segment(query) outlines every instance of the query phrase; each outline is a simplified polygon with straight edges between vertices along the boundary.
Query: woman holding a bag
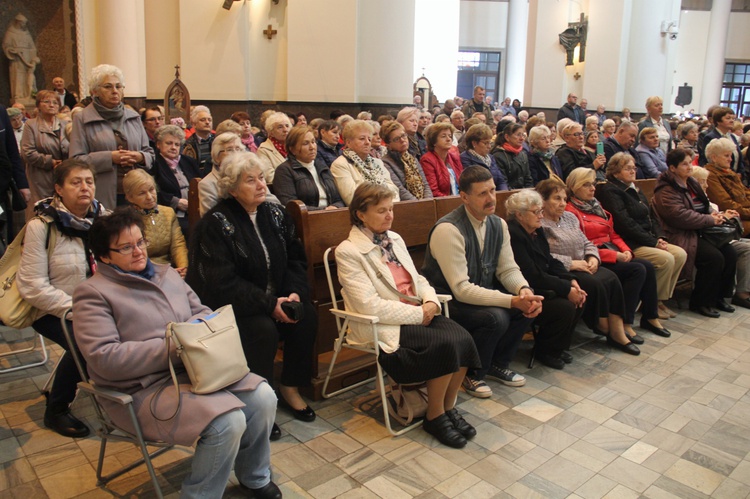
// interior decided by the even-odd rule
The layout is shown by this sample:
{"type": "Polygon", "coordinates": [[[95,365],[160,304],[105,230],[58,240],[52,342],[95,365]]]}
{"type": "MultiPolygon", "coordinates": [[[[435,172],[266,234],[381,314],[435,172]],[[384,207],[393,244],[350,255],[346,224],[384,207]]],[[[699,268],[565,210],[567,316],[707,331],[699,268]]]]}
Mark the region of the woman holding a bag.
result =
{"type": "Polygon", "coordinates": [[[692,164],[692,155],[679,146],[667,154],[668,171],[660,176],[654,189],[652,205],[666,236],[674,244],[683,248],[687,253],[687,259],[680,277],[691,279],[695,267],[695,278],[689,309],[707,317],[716,318],[720,317],[718,310],[731,313],[735,309],[726,302],[726,298],[732,297],[737,260],[737,253],[731,244],[724,244],[720,247],[716,247],[699,235],[701,229],[722,225],[727,218],[724,213],[712,210],[707,197],[697,180],[691,178],[692,164]]]}
{"type": "MultiPolygon", "coordinates": [[[[18,290],[24,300],[38,309],[41,314],[33,324],[35,330],[67,350],[68,346],[62,331],[60,320],[71,306],[73,290],[81,282],[93,274],[95,267],[88,243],[88,232],[94,220],[105,212],[104,208],[95,198],[95,179],[93,170],[89,164],[77,159],[67,159],[54,169],[53,175],[55,193],[53,197],[41,200],[35,207],[37,217],[30,220],[25,230],[24,247],[17,273],[18,290]]],[[[74,399],[80,378],[72,356],[66,352],[62,357],[51,389],[48,396],[44,419],[46,427],[64,436],[75,438],[86,437],[89,433],[89,428],[70,413],[69,405],[74,399]]]]}
{"type": "MultiPolygon", "coordinates": [[[[222,497],[233,466],[241,487],[250,489],[254,497],[271,498],[282,497],[278,487],[271,481],[269,436],[275,416],[276,397],[267,383],[259,376],[251,373],[222,390],[203,395],[193,394],[187,373],[178,374],[181,405],[177,416],[171,417],[178,405],[178,395],[172,386],[168,357],[176,364],[181,364],[173,342],[168,353],[165,332],[169,322],[190,322],[211,312],[170,265],[152,264],[147,255],[148,241],[144,238],[142,217],[131,207],[120,207],[110,216],[99,218],[90,230],[91,249],[99,264],[96,275],[77,287],[74,294],[75,335],[81,352],[86,361],[89,375],[96,385],[131,394],[144,437],[189,446],[197,440],[191,471],[182,484],[181,497],[222,497]]],[[[116,424],[126,429],[133,430],[125,407],[102,401],[102,405],[116,424]]]]}
{"type": "MultiPolygon", "coordinates": [[[[418,273],[400,236],[389,230],[393,221],[393,192],[385,185],[363,182],[354,192],[349,208],[352,226],[349,237],[336,248],[336,261],[346,310],[358,313],[378,316],[380,353],[378,361],[386,372],[398,383],[408,384],[427,381],[428,406],[423,428],[444,444],[456,448],[463,448],[469,439],[476,435],[476,430],[465,421],[454,406],[459,388],[468,368],[478,368],[482,365],[473,340],[468,332],[456,323],[440,315],[440,305],[434,290],[423,276],[418,273]]],[[[348,342],[365,344],[373,342],[370,328],[351,323],[348,342]]]]}

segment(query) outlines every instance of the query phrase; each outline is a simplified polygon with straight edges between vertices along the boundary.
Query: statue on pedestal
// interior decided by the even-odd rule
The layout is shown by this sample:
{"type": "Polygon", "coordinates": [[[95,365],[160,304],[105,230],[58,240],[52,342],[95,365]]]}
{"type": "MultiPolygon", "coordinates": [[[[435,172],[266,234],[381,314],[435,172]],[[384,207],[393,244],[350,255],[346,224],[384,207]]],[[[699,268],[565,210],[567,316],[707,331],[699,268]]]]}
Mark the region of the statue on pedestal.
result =
{"type": "Polygon", "coordinates": [[[35,105],[34,96],[37,90],[36,86],[35,71],[36,66],[40,61],[34,41],[27,27],[28,19],[19,13],[14,19],[5,33],[2,44],[3,52],[10,61],[9,76],[10,74],[11,99],[14,103],[19,102],[25,105],[35,105]]]}

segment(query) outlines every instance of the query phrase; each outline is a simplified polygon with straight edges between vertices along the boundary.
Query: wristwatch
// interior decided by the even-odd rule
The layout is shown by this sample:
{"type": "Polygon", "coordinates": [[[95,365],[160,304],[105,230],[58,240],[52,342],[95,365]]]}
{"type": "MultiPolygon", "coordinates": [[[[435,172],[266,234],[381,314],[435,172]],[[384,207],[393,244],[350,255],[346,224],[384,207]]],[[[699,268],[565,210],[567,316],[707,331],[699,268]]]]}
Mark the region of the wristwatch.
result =
{"type": "Polygon", "coordinates": [[[534,289],[527,285],[523,285],[519,290],[519,295],[520,293],[520,291],[524,289],[529,289],[534,295],[534,289]]]}

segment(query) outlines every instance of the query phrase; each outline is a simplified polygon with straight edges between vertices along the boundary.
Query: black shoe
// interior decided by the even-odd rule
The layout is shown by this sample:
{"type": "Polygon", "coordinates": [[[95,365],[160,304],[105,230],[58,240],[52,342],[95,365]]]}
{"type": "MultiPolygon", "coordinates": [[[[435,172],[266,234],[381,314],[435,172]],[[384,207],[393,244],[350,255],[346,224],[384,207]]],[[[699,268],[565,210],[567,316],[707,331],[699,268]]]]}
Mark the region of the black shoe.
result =
{"type": "Polygon", "coordinates": [[[463,448],[467,443],[466,439],[454,426],[448,415],[445,413],[432,420],[424,419],[423,426],[424,430],[438,439],[441,443],[454,448],[463,448]]]}
{"type": "Polygon", "coordinates": [[[565,363],[560,357],[550,353],[540,352],[535,355],[535,359],[547,366],[556,369],[560,370],[564,368],[565,363]]]}
{"type": "Polygon", "coordinates": [[[640,351],[636,345],[629,341],[627,344],[621,344],[617,342],[609,336],[607,336],[607,344],[620,350],[631,355],[635,355],[636,356],[640,354],[640,351]]]}
{"type": "Polygon", "coordinates": [[[250,495],[248,497],[263,499],[282,499],[282,494],[278,486],[271,480],[269,483],[262,487],[255,489],[250,488],[241,483],[240,482],[240,487],[245,490],[249,492],[250,495]]]}
{"type": "Polygon", "coordinates": [[[568,364],[572,363],[573,359],[572,353],[571,355],[570,352],[563,350],[560,355],[560,357],[563,361],[564,363],[568,364]]]}
{"type": "Polygon", "coordinates": [[[473,438],[477,433],[475,428],[467,422],[465,420],[455,407],[445,412],[451,421],[454,427],[464,438],[469,439],[473,438]]]}
{"type": "Polygon", "coordinates": [[[275,423],[274,423],[272,427],[272,429],[269,438],[270,441],[276,441],[280,439],[281,437],[281,431],[279,426],[275,423]]]}
{"type": "Polygon", "coordinates": [[[82,438],[90,435],[90,429],[82,422],[73,416],[68,407],[61,411],[50,411],[49,407],[44,416],[44,425],[49,429],[63,436],[73,438],[82,438]]]}
{"type": "Polygon", "coordinates": [[[715,308],[717,309],[724,312],[731,313],[735,312],[735,308],[730,305],[723,299],[719,300],[716,301],[715,308]]]}
{"type": "Polygon", "coordinates": [[[690,310],[706,317],[713,318],[719,318],[720,316],[719,312],[714,309],[710,307],[704,306],[698,306],[696,307],[691,307],[690,310]]]}
{"type": "Polygon", "coordinates": [[[650,323],[647,319],[641,318],[640,325],[641,328],[651,332],[659,336],[666,337],[671,337],[671,332],[665,328],[660,328],[650,323]]]}
{"type": "Polygon", "coordinates": [[[631,335],[626,331],[625,333],[629,340],[633,343],[637,345],[645,344],[645,340],[636,333],[635,335],[631,335]]]}
{"type": "Polygon", "coordinates": [[[607,333],[593,326],[592,331],[595,335],[603,336],[607,336],[607,333]]]}
{"type": "Polygon", "coordinates": [[[732,299],[732,304],[736,305],[741,307],[750,309],[750,298],[742,298],[736,295],[734,295],[732,299]]]}
{"type": "Polygon", "coordinates": [[[279,402],[294,415],[295,419],[305,422],[313,422],[316,418],[316,414],[313,409],[308,406],[300,410],[295,409],[291,407],[289,403],[281,395],[279,398],[279,402]]]}

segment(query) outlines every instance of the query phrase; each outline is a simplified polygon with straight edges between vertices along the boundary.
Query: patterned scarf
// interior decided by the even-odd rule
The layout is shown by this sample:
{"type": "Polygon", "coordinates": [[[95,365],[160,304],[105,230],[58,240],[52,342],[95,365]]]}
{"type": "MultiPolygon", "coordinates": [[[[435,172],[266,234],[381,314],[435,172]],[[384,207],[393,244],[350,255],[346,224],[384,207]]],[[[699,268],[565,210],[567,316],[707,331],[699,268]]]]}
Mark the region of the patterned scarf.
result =
{"type": "Polygon", "coordinates": [[[534,148],[532,153],[538,156],[544,161],[550,161],[552,156],[554,156],[554,151],[553,153],[552,149],[547,149],[547,151],[542,151],[538,149],[534,148]]]}
{"type": "Polygon", "coordinates": [[[424,193],[424,186],[415,157],[411,155],[407,150],[399,157],[404,166],[405,182],[407,190],[418,199],[423,199],[424,193]]]}
{"type": "Polygon", "coordinates": [[[606,220],[609,218],[603,208],[599,202],[596,198],[592,198],[592,200],[588,201],[581,200],[575,196],[571,196],[569,202],[578,209],[583,212],[589,214],[595,215],[600,217],[606,220]]]}
{"type": "Polygon", "coordinates": [[[383,170],[379,168],[372,157],[368,155],[365,160],[362,160],[358,154],[351,150],[347,149],[342,153],[359,171],[363,176],[365,181],[377,184],[382,184],[386,183],[386,179],[383,170]]]}
{"type": "Polygon", "coordinates": [[[380,248],[382,257],[383,257],[386,263],[395,263],[400,266],[401,265],[395,254],[393,247],[393,241],[388,235],[387,231],[383,233],[379,234],[372,233],[369,229],[363,229],[366,235],[370,236],[373,243],[380,248]]]}
{"type": "Polygon", "coordinates": [[[491,166],[491,158],[489,154],[485,156],[483,156],[479,155],[476,151],[472,149],[468,149],[470,155],[471,155],[484,163],[485,166],[489,169],[491,166]]]}
{"type": "Polygon", "coordinates": [[[288,153],[286,149],[285,144],[272,137],[269,137],[269,138],[274,146],[281,155],[285,158],[286,158],[288,153]]]}

